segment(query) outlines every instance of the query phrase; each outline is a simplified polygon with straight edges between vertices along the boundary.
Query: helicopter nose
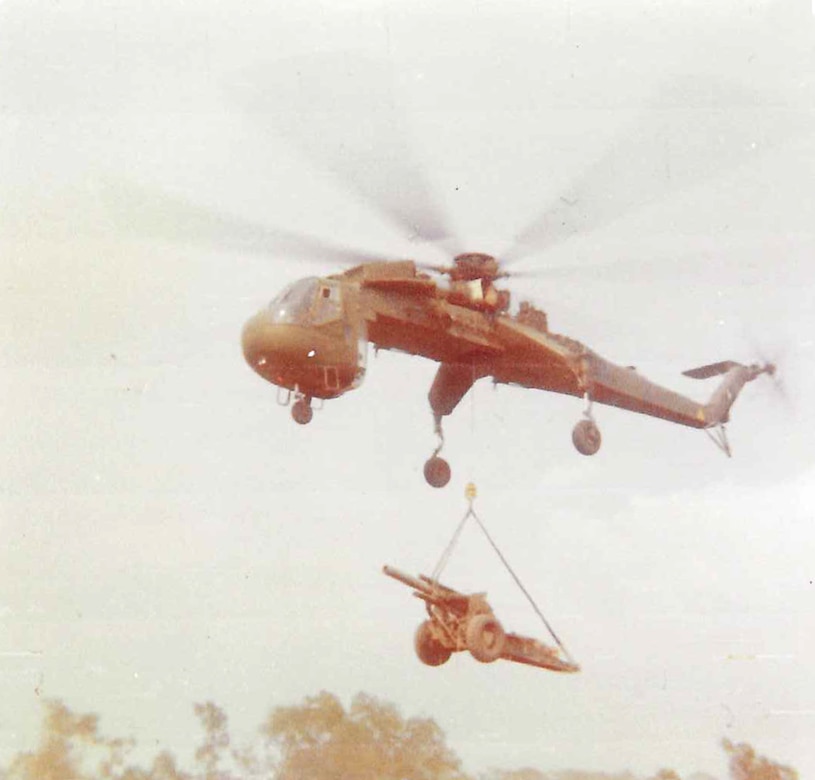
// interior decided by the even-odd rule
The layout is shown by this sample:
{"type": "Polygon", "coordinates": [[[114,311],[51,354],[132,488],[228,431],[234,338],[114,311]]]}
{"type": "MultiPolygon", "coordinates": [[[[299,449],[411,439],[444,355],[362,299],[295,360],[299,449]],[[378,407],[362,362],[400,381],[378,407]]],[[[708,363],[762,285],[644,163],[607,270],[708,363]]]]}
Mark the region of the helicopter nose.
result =
{"type": "Polygon", "coordinates": [[[242,348],[245,359],[252,369],[265,378],[277,384],[286,386],[291,383],[294,374],[302,371],[307,363],[312,363],[317,356],[313,335],[300,326],[279,324],[271,322],[268,316],[261,312],[247,321],[242,330],[242,348]]]}
{"type": "Polygon", "coordinates": [[[256,371],[263,368],[268,362],[267,353],[270,347],[269,330],[269,324],[261,314],[256,314],[246,322],[243,328],[241,338],[243,354],[247,363],[256,371]]]}

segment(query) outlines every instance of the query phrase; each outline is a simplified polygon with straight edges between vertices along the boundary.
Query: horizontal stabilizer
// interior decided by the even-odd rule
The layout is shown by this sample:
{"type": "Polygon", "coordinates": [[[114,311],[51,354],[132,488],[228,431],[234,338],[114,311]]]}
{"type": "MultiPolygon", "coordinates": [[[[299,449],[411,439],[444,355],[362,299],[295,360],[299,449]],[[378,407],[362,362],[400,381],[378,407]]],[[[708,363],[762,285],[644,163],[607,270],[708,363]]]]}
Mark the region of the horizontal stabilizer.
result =
{"type": "Polygon", "coordinates": [[[714,376],[721,375],[733,368],[740,365],[733,361],[723,361],[715,363],[684,371],[683,375],[696,379],[706,379],[714,376]]]}

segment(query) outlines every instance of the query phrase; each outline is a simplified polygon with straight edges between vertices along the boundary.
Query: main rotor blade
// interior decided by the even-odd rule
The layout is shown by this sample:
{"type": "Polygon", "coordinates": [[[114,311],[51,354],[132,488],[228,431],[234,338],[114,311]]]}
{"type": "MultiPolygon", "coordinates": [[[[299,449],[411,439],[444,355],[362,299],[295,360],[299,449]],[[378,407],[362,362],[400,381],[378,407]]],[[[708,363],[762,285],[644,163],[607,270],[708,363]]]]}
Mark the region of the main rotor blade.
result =
{"type": "Polygon", "coordinates": [[[798,286],[807,284],[812,271],[796,258],[783,258],[773,263],[770,273],[766,264],[758,263],[733,256],[732,252],[725,256],[713,256],[707,251],[684,250],[675,254],[662,253],[654,254],[646,258],[614,259],[604,262],[560,262],[554,265],[516,270],[512,266],[507,275],[513,278],[581,279],[596,283],[631,284],[631,283],[668,284],[686,283],[698,285],[708,285],[725,280],[731,284],[765,284],[770,278],[774,286],[798,286]]]}
{"type": "Polygon", "coordinates": [[[264,71],[251,74],[235,87],[246,110],[262,121],[266,127],[294,147],[315,167],[331,172],[342,184],[398,228],[401,234],[413,240],[433,242],[451,238],[453,234],[411,149],[405,117],[395,102],[396,88],[385,61],[376,61],[348,53],[295,58],[271,63],[264,71]]]}
{"type": "Polygon", "coordinates": [[[636,123],[620,136],[607,152],[584,172],[573,185],[520,232],[501,260],[511,262],[546,249],[575,235],[594,231],[665,197],[703,182],[750,161],[804,131],[803,115],[768,104],[765,97],[733,85],[688,78],[672,82],[651,99],[636,123]]]}
{"type": "Polygon", "coordinates": [[[292,257],[332,264],[351,265],[378,260],[393,259],[386,256],[333,244],[317,238],[290,231],[265,227],[243,218],[221,212],[179,196],[122,179],[107,179],[102,183],[101,194],[103,204],[117,229],[140,237],[187,243],[206,248],[241,252],[281,258],[292,257]]]}

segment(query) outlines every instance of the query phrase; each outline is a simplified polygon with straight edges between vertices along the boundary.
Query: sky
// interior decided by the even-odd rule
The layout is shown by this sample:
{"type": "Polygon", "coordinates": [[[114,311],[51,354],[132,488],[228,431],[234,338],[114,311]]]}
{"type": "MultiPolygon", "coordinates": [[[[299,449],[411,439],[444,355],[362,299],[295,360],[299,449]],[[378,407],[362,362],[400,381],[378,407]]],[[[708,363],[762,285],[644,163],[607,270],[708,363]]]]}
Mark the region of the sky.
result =
{"type": "MultiPolygon", "coordinates": [[[[37,2],[0,3],[0,373],[2,429],[0,440],[0,763],[36,742],[43,697],[101,716],[103,731],[182,751],[197,743],[192,703],[211,699],[227,710],[237,736],[249,738],[270,709],[328,689],[348,702],[358,690],[394,702],[404,714],[434,717],[471,772],[497,767],[727,773],[720,738],[742,741],[807,776],[815,772],[811,741],[815,719],[815,569],[813,419],[813,250],[815,246],[815,57],[812,8],[804,2],[566,2],[399,3],[359,0],[325,3],[37,2]],[[364,386],[324,406],[307,428],[295,425],[275,392],[244,365],[239,343],[242,324],[287,284],[304,276],[342,271],[333,255],[303,257],[280,230],[370,252],[439,263],[454,247],[505,254],[525,247],[508,287],[548,311],[550,327],[673,389],[704,400],[714,385],[681,377],[682,370],[721,359],[777,361],[778,382],[762,376],[736,402],[729,431],[734,457],[726,458],[699,432],[608,408],[595,409],[604,447],[590,460],[573,451],[569,433],[583,411],[580,400],[480,382],[444,425],[453,480],[444,491],[425,486],[421,467],[435,446],[427,395],[436,366],[418,357],[371,351],[364,386]],[[382,564],[429,574],[466,509],[464,486],[478,485],[477,512],[583,671],[559,676],[506,662],[485,666],[461,654],[439,669],[424,668],[413,655],[412,634],[424,613],[404,588],[381,575],[382,564]],[[393,209],[413,209],[418,222],[443,214],[456,240],[428,243],[392,224],[393,209]]],[[[469,526],[445,571],[445,582],[467,592],[485,590],[506,628],[546,638],[545,630],[475,528],[469,526]]]]}

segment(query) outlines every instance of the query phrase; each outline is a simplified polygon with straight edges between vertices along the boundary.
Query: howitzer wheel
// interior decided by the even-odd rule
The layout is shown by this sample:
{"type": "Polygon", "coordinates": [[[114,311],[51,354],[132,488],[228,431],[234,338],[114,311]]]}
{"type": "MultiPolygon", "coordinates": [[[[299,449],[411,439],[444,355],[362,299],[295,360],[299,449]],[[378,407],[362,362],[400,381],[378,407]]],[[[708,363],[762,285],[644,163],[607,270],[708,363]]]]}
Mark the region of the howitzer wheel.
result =
{"type": "Polygon", "coordinates": [[[437,639],[432,630],[431,621],[426,620],[417,628],[414,639],[414,645],[416,653],[420,660],[425,664],[431,666],[439,666],[445,663],[450,657],[452,652],[450,648],[446,647],[437,639]]]}
{"type": "Polygon", "coordinates": [[[572,433],[572,438],[574,446],[581,454],[589,456],[595,454],[600,448],[602,439],[599,428],[592,420],[585,419],[578,422],[575,426],[572,433]]]}
{"type": "Polygon", "coordinates": [[[473,657],[480,662],[489,663],[498,659],[503,651],[505,640],[505,633],[501,624],[494,616],[487,614],[474,616],[469,622],[466,631],[466,637],[468,649],[473,657]]]}

